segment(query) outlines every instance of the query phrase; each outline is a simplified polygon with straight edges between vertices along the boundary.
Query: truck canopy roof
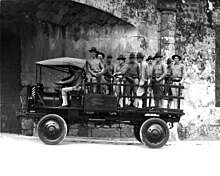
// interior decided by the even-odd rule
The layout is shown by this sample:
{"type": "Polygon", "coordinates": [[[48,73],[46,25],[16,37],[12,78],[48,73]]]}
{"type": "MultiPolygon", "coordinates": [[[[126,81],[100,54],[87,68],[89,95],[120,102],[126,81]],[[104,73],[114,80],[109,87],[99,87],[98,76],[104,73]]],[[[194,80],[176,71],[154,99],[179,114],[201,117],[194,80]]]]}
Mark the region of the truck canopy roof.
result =
{"type": "Polygon", "coordinates": [[[36,62],[37,65],[46,66],[73,66],[83,69],[86,63],[86,59],[75,58],[67,57],[60,57],[62,58],[57,58],[45,60],[40,61],[36,62]]]}

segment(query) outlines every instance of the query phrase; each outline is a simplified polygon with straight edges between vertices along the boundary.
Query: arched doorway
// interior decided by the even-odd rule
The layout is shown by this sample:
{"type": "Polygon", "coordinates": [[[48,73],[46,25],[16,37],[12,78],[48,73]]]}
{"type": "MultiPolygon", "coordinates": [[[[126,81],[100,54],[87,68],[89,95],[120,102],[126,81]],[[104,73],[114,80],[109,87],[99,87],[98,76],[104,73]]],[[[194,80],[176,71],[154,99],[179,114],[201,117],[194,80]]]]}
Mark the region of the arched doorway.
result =
{"type": "Polygon", "coordinates": [[[20,73],[21,67],[20,69],[21,53],[21,44],[20,37],[18,33],[16,34],[14,30],[13,24],[1,22],[1,52],[0,67],[1,73],[0,96],[1,116],[0,120],[1,120],[0,126],[1,132],[20,133],[20,123],[16,117],[16,113],[20,105],[20,96],[21,88],[20,73]]]}

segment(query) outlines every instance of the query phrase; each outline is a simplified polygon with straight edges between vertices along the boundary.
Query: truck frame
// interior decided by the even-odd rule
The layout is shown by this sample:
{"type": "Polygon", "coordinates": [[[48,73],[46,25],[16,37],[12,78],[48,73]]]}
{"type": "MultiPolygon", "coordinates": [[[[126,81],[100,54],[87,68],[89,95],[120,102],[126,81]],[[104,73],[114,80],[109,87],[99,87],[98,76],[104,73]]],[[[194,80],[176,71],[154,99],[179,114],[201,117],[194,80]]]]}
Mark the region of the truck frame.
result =
{"type": "Polygon", "coordinates": [[[163,100],[174,99],[178,99],[178,106],[175,110],[168,107],[163,108],[161,107],[151,105],[152,97],[147,92],[152,85],[144,85],[145,92],[144,96],[126,95],[124,90],[120,95],[116,96],[112,91],[107,94],[97,93],[91,93],[88,89],[95,84],[98,86],[107,86],[111,87],[111,90],[116,86],[125,90],[127,85],[131,87],[139,85],[111,83],[92,83],[84,79],[80,88],[69,92],[69,106],[65,107],[59,106],[62,102],[61,94],[59,90],[50,91],[46,91],[42,82],[42,69],[51,69],[63,72],[67,72],[67,68],[76,68],[81,70],[84,78],[85,78],[85,70],[86,60],[84,59],[65,57],[36,62],[36,85],[27,85],[27,105],[26,109],[22,109],[19,113],[18,117],[32,118],[37,124],[37,132],[40,140],[46,144],[53,145],[60,143],[66,136],[71,125],[71,124],[82,123],[86,124],[90,123],[110,126],[114,124],[125,124],[134,126],[134,135],[136,139],[145,145],[151,148],[159,148],[164,146],[167,142],[169,138],[169,128],[167,124],[171,124],[171,128],[175,122],[179,122],[184,113],[180,106],[183,98],[181,95],[182,90],[184,87],[180,85],[164,84],[154,84],[155,87],[174,88],[178,90],[178,96],[170,96],[166,95],[160,96],[154,95],[154,100],[161,97],[163,100]],[[126,105],[126,98],[131,99],[139,98],[146,102],[142,108],[126,105]],[[119,100],[121,103],[119,106],[119,100]]]}

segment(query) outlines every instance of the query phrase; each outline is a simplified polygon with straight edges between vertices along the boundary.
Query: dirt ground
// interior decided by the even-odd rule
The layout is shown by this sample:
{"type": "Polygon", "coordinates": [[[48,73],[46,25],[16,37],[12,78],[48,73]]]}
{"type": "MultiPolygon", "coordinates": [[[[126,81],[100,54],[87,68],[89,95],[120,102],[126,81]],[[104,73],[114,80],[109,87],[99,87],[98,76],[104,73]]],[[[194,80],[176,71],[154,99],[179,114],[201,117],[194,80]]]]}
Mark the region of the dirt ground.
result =
{"type": "Polygon", "coordinates": [[[102,138],[93,138],[67,137],[61,144],[53,146],[43,144],[37,137],[29,137],[25,136],[0,133],[0,174],[6,176],[27,176],[25,175],[32,176],[57,175],[62,176],[67,175],[86,176],[91,175],[97,176],[120,175],[124,176],[131,175],[135,176],[140,175],[167,175],[171,176],[175,175],[182,176],[192,176],[197,175],[212,176],[219,175],[220,141],[184,141],[168,142],[167,145],[159,149],[149,149],[133,139],[116,138],[112,139],[102,138]]]}

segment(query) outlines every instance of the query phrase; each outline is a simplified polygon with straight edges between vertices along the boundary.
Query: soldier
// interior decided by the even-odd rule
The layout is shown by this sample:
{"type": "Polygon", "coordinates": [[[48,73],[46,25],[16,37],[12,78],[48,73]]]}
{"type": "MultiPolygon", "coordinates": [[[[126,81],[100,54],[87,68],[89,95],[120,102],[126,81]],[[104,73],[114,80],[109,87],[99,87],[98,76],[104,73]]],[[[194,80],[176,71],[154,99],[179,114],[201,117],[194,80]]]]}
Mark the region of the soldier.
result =
{"type": "Polygon", "coordinates": [[[97,55],[97,57],[102,63],[104,66],[104,62],[105,54],[102,52],[98,52],[97,55]]]}
{"type": "Polygon", "coordinates": [[[153,92],[152,85],[152,74],[154,63],[154,59],[150,54],[146,60],[148,64],[148,85],[150,85],[152,86],[148,88],[148,93],[147,95],[151,97],[148,99],[150,101],[147,101],[147,105],[150,106],[154,106],[153,92]]]}
{"type": "Polygon", "coordinates": [[[75,90],[78,91],[81,89],[83,78],[83,71],[81,70],[74,70],[74,69],[70,67],[69,70],[69,72],[70,76],[56,83],[58,85],[62,86],[61,92],[62,94],[62,107],[67,107],[68,105],[68,92],[75,90]]]}
{"type": "MultiPolygon", "coordinates": [[[[174,63],[171,68],[172,70],[172,74],[171,78],[172,78],[173,85],[179,85],[183,84],[183,82],[185,78],[185,68],[184,64],[181,63],[182,59],[182,57],[178,55],[173,55],[172,58],[174,61],[174,63]]],[[[173,96],[178,96],[178,89],[176,88],[171,88],[173,96]]],[[[178,108],[176,107],[178,106],[177,99],[174,99],[174,108],[178,108]]]]}
{"type": "MultiPolygon", "coordinates": [[[[114,64],[112,62],[112,57],[113,59],[112,55],[108,54],[110,55],[107,55],[107,59],[105,63],[104,64],[105,72],[104,70],[103,77],[103,82],[106,83],[112,83],[113,79],[114,69],[114,64]]],[[[110,86],[103,86],[103,89],[104,93],[108,94],[112,94],[113,92],[113,88],[110,86]]]]}
{"type": "MultiPolygon", "coordinates": [[[[137,85],[139,84],[139,78],[140,70],[139,66],[135,61],[135,54],[132,52],[131,52],[129,57],[130,61],[128,64],[126,71],[125,69],[125,74],[126,84],[137,85]]],[[[129,96],[131,95],[136,96],[138,86],[126,86],[126,95],[129,96]]],[[[128,105],[130,104],[132,107],[133,105],[134,99],[132,99],[134,98],[130,99],[130,103],[128,102],[125,103],[128,105]]]]}
{"type": "MultiPolygon", "coordinates": [[[[172,72],[172,68],[173,60],[170,58],[168,58],[167,61],[167,73],[165,79],[165,84],[172,84],[172,78],[171,80],[172,72]]],[[[165,87],[165,88],[164,92],[165,96],[172,96],[172,92],[170,87],[165,87]]],[[[168,98],[167,108],[170,108],[170,106],[171,108],[172,98],[168,98]]]]}
{"type": "MultiPolygon", "coordinates": [[[[103,65],[103,66],[105,70],[105,66],[104,63],[105,65],[104,57],[105,59],[105,54],[102,52],[98,52],[96,55],[96,57],[100,60],[102,65],[103,65]]],[[[105,86],[103,85],[99,85],[98,83],[97,88],[97,92],[102,93],[104,94],[105,92],[105,86]]],[[[100,83],[104,83],[105,82],[104,79],[103,75],[100,75],[98,82],[100,83]]]]}
{"type": "MultiPolygon", "coordinates": [[[[139,76],[139,86],[137,90],[137,96],[141,96],[144,95],[144,97],[146,92],[147,94],[147,88],[143,87],[146,85],[147,85],[148,81],[148,65],[144,59],[144,55],[140,52],[138,52],[137,55],[136,55],[140,71],[139,76]]],[[[139,108],[142,108],[143,104],[143,102],[145,102],[146,99],[137,98],[135,101],[135,106],[139,108]]],[[[144,104],[146,107],[146,103],[144,103],[144,104]]]]}
{"type": "MultiPolygon", "coordinates": [[[[91,53],[91,57],[87,62],[88,78],[90,79],[89,81],[96,83],[101,81],[102,79],[102,75],[104,71],[104,67],[100,59],[96,58],[99,57],[99,52],[95,49],[97,48],[93,47],[88,51],[91,53]]],[[[93,85],[92,87],[92,91],[93,93],[97,93],[97,85],[93,85]]]]}
{"type": "Polygon", "coordinates": [[[163,95],[163,87],[155,84],[164,84],[164,79],[167,73],[167,69],[165,65],[166,64],[163,64],[161,60],[162,60],[163,56],[159,53],[156,53],[154,57],[155,61],[156,61],[152,71],[153,85],[152,84],[153,88],[155,104],[156,107],[163,107],[163,100],[161,96],[163,95]]]}
{"type": "Polygon", "coordinates": [[[139,72],[140,70],[139,77],[139,78],[141,86],[143,86],[143,83],[147,81],[148,77],[148,69],[145,67],[148,67],[148,65],[146,61],[144,59],[145,56],[140,52],[138,52],[136,56],[137,57],[137,61],[139,66],[139,72]]]}
{"type": "MultiPolygon", "coordinates": [[[[118,64],[116,64],[114,68],[114,72],[113,76],[115,77],[115,83],[119,84],[123,84],[124,82],[124,74],[127,68],[127,64],[125,62],[126,59],[124,55],[119,55],[118,59],[117,57],[118,64]]],[[[119,86],[115,86],[115,92],[117,96],[122,95],[124,90],[123,91],[123,87],[119,86]]],[[[119,99],[119,104],[121,108],[122,106],[122,99],[119,99]]]]}

